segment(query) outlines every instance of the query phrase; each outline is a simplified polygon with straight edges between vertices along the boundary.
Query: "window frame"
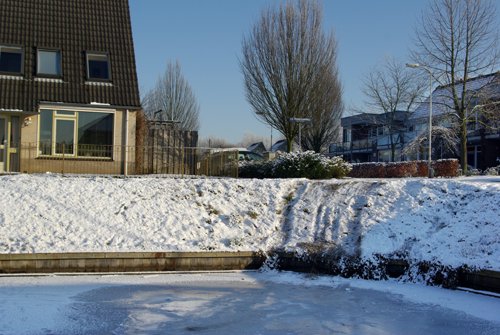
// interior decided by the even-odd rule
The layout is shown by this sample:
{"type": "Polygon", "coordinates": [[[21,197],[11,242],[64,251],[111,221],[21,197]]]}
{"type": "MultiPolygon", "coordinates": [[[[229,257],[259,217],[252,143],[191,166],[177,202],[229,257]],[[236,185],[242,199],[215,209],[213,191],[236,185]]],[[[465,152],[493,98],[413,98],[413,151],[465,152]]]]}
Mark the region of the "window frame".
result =
{"type": "Polygon", "coordinates": [[[108,52],[90,51],[86,51],[85,54],[86,74],[86,78],[88,81],[95,82],[110,82],[112,81],[112,77],[111,64],[110,55],[108,52]],[[90,75],[89,56],[106,56],[107,63],[108,69],[108,78],[104,79],[105,78],[99,78],[91,77],[90,75]]]}
{"type": "Polygon", "coordinates": [[[37,157],[46,158],[56,158],[65,157],[78,159],[103,160],[114,160],[115,134],[117,128],[116,125],[116,110],[78,108],[52,107],[43,106],[38,108],[40,113],[43,110],[52,111],[52,116],[50,154],[42,154],[40,146],[41,142],[40,138],[41,132],[41,118],[38,124],[37,147],[37,157]],[[85,112],[107,114],[113,115],[112,130],[112,139],[110,155],[105,157],[101,156],[78,156],[79,143],[78,139],[79,115],[80,112],[85,112]],[[74,121],[73,136],[73,150],[72,154],[66,153],[57,153],[56,145],[57,121],[59,120],[74,121]],[[68,114],[73,111],[73,115],[68,114]]]}
{"type": "Polygon", "coordinates": [[[76,142],[77,138],[77,127],[78,117],[62,117],[56,114],[58,113],[53,113],[52,134],[52,145],[51,152],[52,156],[63,156],[76,157],[78,143],[76,142]],[[73,122],[73,144],[72,153],[64,153],[66,152],[58,153],[57,151],[58,149],[56,140],[57,138],[57,125],[58,121],[68,121],[73,122]]]}
{"type": "Polygon", "coordinates": [[[24,74],[24,69],[25,51],[23,47],[23,46],[18,45],[14,45],[0,44],[0,52],[1,54],[3,48],[8,49],[17,49],[20,51],[21,57],[21,65],[20,72],[18,72],[4,71],[0,70],[0,74],[6,75],[17,76],[23,76],[24,74]]]}
{"type": "Polygon", "coordinates": [[[38,77],[53,78],[62,78],[63,76],[62,59],[62,52],[60,49],[54,48],[37,48],[36,53],[36,76],[38,77]],[[59,65],[58,63],[59,69],[59,74],[41,73],[40,70],[39,53],[40,51],[45,52],[54,52],[58,54],[59,56],[59,65]]]}

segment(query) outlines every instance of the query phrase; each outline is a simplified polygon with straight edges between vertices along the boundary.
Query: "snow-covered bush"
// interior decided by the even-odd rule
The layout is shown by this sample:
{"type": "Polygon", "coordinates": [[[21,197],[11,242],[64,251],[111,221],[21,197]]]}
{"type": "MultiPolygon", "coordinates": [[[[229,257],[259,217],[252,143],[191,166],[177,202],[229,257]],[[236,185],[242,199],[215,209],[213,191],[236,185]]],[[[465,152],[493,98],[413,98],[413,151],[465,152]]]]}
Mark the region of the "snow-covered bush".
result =
{"type": "Polygon", "coordinates": [[[240,161],[238,167],[238,176],[241,178],[260,178],[258,179],[267,178],[272,178],[272,167],[273,169],[272,161],[240,161]]]}
{"type": "Polygon", "coordinates": [[[489,169],[484,170],[483,174],[485,175],[494,176],[498,176],[500,173],[500,164],[499,166],[493,167],[487,168],[489,169]]]}
{"type": "Polygon", "coordinates": [[[282,154],[272,161],[266,162],[245,162],[239,165],[239,176],[243,178],[301,178],[318,179],[341,178],[346,176],[351,169],[351,165],[346,162],[340,157],[335,157],[329,158],[312,151],[297,153],[286,153],[282,154]]]}
{"type": "Polygon", "coordinates": [[[346,176],[351,169],[351,165],[346,162],[340,157],[329,158],[312,151],[305,151],[307,152],[292,153],[288,153],[281,155],[273,161],[273,168],[272,170],[274,177],[281,178],[301,178],[318,179],[341,178],[346,176]]]}

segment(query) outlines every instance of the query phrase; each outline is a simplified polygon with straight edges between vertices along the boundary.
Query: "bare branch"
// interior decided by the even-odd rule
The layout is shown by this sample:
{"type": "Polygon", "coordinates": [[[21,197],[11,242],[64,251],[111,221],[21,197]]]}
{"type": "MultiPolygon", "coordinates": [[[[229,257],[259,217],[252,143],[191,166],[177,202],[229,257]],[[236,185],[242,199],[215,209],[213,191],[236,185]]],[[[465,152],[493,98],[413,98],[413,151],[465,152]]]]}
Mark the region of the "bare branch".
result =
{"type": "Polygon", "coordinates": [[[179,62],[171,63],[170,61],[165,72],[158,80],[156,86],[147,93],[143,100],[143,104],[146,114],[149,119],[161,118],[163,120],[167,120],[179,122],[181,129],[188,130],[198,130],[199,126],[199,106],[191,87],[182,74],[179,62]],[[155,115],[157,111],[161,111],[160,115],[155,115]]]}

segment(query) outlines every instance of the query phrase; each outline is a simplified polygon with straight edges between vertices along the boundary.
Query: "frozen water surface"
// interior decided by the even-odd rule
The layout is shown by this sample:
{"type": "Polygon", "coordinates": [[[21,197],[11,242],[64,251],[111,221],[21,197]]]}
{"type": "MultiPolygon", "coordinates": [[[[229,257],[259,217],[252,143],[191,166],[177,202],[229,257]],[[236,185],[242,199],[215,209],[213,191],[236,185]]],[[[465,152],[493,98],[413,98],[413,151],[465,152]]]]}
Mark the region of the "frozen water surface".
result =
{"type": "Polygon", "coordinates": [[[444,306],[430,300],[423,302],[379,289],[365,288],[350,281],[329,277],[311,278],[290,274],[230,273],[222,274],[128,276],[115,276],[20,278],[0,278],[0,334],[248,334],[500,334],[500,324],[499,320],[477,317],[463,311],[446,307],[453,299],[460,304],[478,303],[490,309],[500,307],[499,299],[433,288],[405,286],[407,293],[424,296],[444,295],[437,300],[443,300],[444,306]]]}

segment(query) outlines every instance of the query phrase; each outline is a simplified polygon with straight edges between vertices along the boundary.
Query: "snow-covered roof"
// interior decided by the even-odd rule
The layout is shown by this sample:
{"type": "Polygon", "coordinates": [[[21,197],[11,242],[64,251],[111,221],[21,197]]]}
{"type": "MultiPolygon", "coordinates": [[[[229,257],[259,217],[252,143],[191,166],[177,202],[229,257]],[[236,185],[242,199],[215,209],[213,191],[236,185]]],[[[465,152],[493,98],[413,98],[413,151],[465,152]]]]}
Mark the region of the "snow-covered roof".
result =
{"type": "MultiPolygon", "coordinates": [[[[467,82],[466,88],[467,94],[471,95],[471,96],[480,94],[483,99],[494,100],[500,99],[500,70],[494,73],[469,79],[467,82]]],[[[453,104],[452,95],[452,86],[450,85],[436,87],[432,94],[432,114],[435,116],[451,113],[453,104]]],[[[429,98],[428,98],[417,107],[410,118],[413,119],[427,118],[429,114],[429,98]]],[[[462,96],[462,87],[463,81],[459,81],[455,85],[458,96],[460,99],[462,96]]]]}
{"type": "Polygon", "coordinates": [[[287,141],[283,139],[284,140],[280,140],[274,143],[271,148],[271,152],[283,151],[286,152],[287,150],[287,141]]]}
{"type": "Polygon", "coordinates": [[[265,144],[264,146],[263,142],[257,142],[248,146],[247,149],[248,151],[257,152],[262,152],[266,151],[265,144]]]}

